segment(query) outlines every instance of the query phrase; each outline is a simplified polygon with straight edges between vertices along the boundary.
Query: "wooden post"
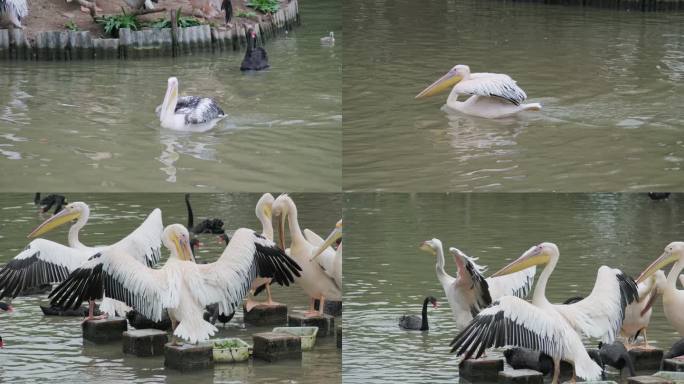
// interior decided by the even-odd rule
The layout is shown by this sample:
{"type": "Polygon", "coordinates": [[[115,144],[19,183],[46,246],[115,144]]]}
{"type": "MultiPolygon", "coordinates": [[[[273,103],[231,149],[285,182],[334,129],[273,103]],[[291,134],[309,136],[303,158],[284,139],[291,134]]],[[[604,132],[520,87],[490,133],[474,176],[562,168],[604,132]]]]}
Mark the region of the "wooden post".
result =
{"type": "Polygon", "coordinates": [[[171,10],[170,13],[171,22],[172,30],[172,56],[175,57],[179,55],[178,33],[177,14],[180,10],[171,10]]]}

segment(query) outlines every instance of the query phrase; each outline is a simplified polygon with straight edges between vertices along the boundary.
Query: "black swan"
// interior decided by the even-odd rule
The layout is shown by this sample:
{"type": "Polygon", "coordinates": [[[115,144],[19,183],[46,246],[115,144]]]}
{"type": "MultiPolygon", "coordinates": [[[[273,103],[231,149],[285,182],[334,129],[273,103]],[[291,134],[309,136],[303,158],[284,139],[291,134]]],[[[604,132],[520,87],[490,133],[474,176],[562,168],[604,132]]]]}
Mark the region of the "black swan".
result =
{"type": "Polygon", "coordinates": [[[263,47],[258,47],[256,33],[252,28],[247,33],[247,50],[246,52],[240,68],[241,71],[257,71],[269,68],[267,53],[263,47]]]}
{"type": "Polygon", "coordinates": [[[429,301],[432,304],[433,308],[437,307],[437,301],[434,297],[430,296],[424,299],[422,310],[422,316],[420,317],[416,315],[404,315],[400,318],[399,322],[399,326],[404,329],[411,330],[419,330],[424,331],[429,330],[429,327],[427,313],[427,305],[429,301]]]}
{"type": "Polygon", "coordinates": [[[232,17],[233,13],[232,3],[231,0],[223,0],[221,6],[221,10],[225,10],[225,23],[229,23],[232,17]]]}
{"type": "MultiPolygon", "coordinates": [[[[517,347],[504,350],[504,356],[508,364],[515,369],[531,369],[540,372],[545,376],[553,373],[554,369],[554,365],[553,360],[550,356],[540,352],[525,348],[517,347]]],[[[572,372],[573,368],[570,364],[564,361],[561,361],[561,372],[572,372]]]]}
{"type": "Polygon", "coordinates": [[[137,329],[156,329],[164,331],[171,329],[171,321],[166,310],[162,311],[162,319],[158,322],[153,321],[143,315],[135,310],[130,310],[126,315],[130,325],[137,329]]]}
{"type": "Polygon", "coordinates": [[[193,212],[190,201],[190,194],[185,194],[185,201],[187,209],[188,215],[188,223],[187,227],[189,231],[193,234],[215,234],[220,235],[225,232],[224,227],[223,229],[224,224],[222,220],[217,218],[209,219],[205,219],[195,226],[194,223],[194,217],[193,212]]]}
{"type": "Polygon", "coordinates": [[[677,357],[684,355],[684,338],[683,338],[673,344],[669,351],[664,354],[664,359],[676,358],[677,357]]]}
{"type": "Polygon", "coordinates": [[[11,312],[14,310],[12,306],[10,304],[2,302],[0,302],[0,310],[2,311],[11,312]]]}
{"type": "Polygon", "coordinates": [[[50,194],[42,198],[39,192],[34,195],[34,204],[40,207],[42,213],[49,211],[54,205],[55,209],[53,215],[59,213],[62,209],[64,205],[68,204],[65,196],[57,194],[50,194]]]}
{"type": "MultiPolygon", "coordinates": [[[[635,371],[633,363],[629,355],[627,350],[622,342],[616,341],[611,344],[605,344],[601,342],[598,345],[598,353],[600,357],[601,365],[604,370],[605,375],[605,365],[611,366],[621,371],[626,367],[629,371],[629,376],[635,376],[635,371]]],[[[591,351],[589,356],[596,360],[593,355],[596,351],[591,351]]]]}
{"type": "Polygon", "coordinates": [[[649,192],[648,195],[651,200],[656,200],[656,201],[660,200],[664,200],[668,198],[672,194],[668,192],[649,192]]]}

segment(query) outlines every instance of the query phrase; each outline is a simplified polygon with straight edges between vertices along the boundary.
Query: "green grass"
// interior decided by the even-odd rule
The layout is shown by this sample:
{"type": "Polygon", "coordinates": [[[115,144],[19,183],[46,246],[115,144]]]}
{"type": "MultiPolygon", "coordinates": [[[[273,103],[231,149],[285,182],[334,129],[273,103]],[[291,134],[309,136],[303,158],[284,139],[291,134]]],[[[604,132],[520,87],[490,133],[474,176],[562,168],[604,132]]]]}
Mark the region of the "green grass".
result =
{"type": "Polygon", "coordinates": [[[268,14],[269,13],[274,13],[278,11],[280,6],[278,0],[249,0],[246,5],[260,12],[268,14]]]}
{"type": "Polygon", "coordinates": [[[74,22],[72,19],[65,24],[65,28],[70,31],[79,31],[80,29],[74,22]]]}
{"type": "Polygon", "coordinates": [[[242,11],[238,11],[235,15],[236,17],[247,18],[253,18],[257,17],[257,14],[254,12],[249,11],[249,12],[242,11]]]}
{"type": "Polygon", "coordinates": [[[137,19],[135,15],[130,15],[125,13],[125,11],[120,15],[109,15],[98,18],[96,22],[103,25],[104,30],[107,35],[114,37],[118,37],[120,29],[124,28],[128,28],[132,30],[139,30],[141,25],[137,19]]]}
{"type": "MultiPolygon", "coordinates": [[[[196,26],[203,24],[197,18],[191,17],[181,16],[179,11],[176,18],[177,20],[177,25],[182,28],[196,26]]],[[[171,28],[172,24],[170,19],[157,19],[157,20],[149,24],[150,27],[155,28],[163,29],[164,28],[171,28]]]]}
{"type": "Polygon", "coordinates": [[[237,341],[231,340],[225,340],[227,341],[219,342],[214,342],[214,346],[215,348],[224,349],[235,348],[242,347],[242,344],[238,343],[237,341]]]}

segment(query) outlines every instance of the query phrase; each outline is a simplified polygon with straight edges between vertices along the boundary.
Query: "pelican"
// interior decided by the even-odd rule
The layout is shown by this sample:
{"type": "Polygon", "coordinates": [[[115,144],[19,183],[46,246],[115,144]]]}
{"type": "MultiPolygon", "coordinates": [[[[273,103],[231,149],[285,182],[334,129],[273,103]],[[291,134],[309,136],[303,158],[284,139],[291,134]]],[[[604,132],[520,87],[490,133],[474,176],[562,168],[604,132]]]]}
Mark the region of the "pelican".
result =
{"type": "MultiPolygon", "coordinates": [[[[639,300],[632,303],[625,308],[625,316],[622,325],[621,334],[627,338],[627,342],[636,341],[639,334],[643,334],[643,344],[638,346],[643,349],[652,349],[648,343],[646,335],[646,328],[648,327],[652,313],[652,306],[665,283],[666,279],[664,272],[658,270],[655,274],[651,276],[643,282],[638,284],[638,288],[639,300]]],[[[627,344],[625,346],[629,349],[635,346],[627,344]]]]}
{"type": "Polygon", "coordinates": [[[51,293],[53,303],[68,306],[78,306],[83,298],[96,299],[103,294],[125,302],[153,321],[160,321],[165,308],[171,320],[174,338],[180,338],[193,344],[206,340],[217,332],[216,327],[203,319],[205,306],[218,303],[220,314],[232,314],[244,298],[255,277],[270,277],[280,284],[288,285],[298,274],[299,267],[272,242],[251,230],[243,228],[237,230],[220,258],[215,263],[195,264],[190,247],[190,235],[186,228],[178,223],[165,227],[161,240],[170,253],[168,261],[159,269],[153,269],[140,262],[126,252],[113,248],[108,249],[94,256],[84,265],[75,271],[51,293]]]}
{"type": "Polygon", "coordinates": [[[553,383],[558,383],[561,359],[574,365],[573,382],[576,375],[590,381],[601,378],[602,369],[590,357],[583,345],[581,336],[601,338],[604,343],[612,343],[621,326],[626,306],[639,298],[637,288],[634,281],[619,270],[603,266],[599,268],[595,285],[590,295],[574,304],[551,304],[545,296],[547,282],[559,259],[558,247],[552,243],[542,243],[532,247],[521,256],[493,275],[500,276],[516,272],[534,265],[545,265],[538,279],[531,303],[514,296],[503,296],[489,307],[482,310],[464,330],[451,341],[452,350],[467,359],[474,355],[479,358],[487,347],[517,346],[537,350],[551,356],[554,361],[553,383]]]}
{"type": "MultiPolygon", "coordinates": [[[[319,264],[331,278],[333,278],[337,287],[342,291],[342,244],[340,244],[334,252],[331,247],[342,235],[342,220],[339,220],[336,224],[334,229],[325,240],[319,238],[316,234],[311,231],[307,238],[310,242],[314,242],[318,244],[318,248],[310,261],[317,260],[319,264]]],[[[304,230],[306,235],[308,230],[304,230]]]]}
{"type": "Polygon", "coordinates": [[[21,29],[25,28],[21,24],[22,19],[26,18],[29,12],[28,5],[26,0],[0,0],[0,22],[5,23],[10,23],[13,27],[21,29]]]}
{"type": "Polygon", "coordinates": [[[437,238],[423,242],[420,246],[420,249],[436,256],[436,274],[443,288],[452,311],[452,314],[458,328],[463,329],[480,310],[490,305],[492,301],[507,295],[511,295],[523,298],[528,294],[533,283],[536,270],[534,266],[517,273],[507,276],[484,278],[482,273],[485,269],[475,263],[476,259],[472,258],[455,248],[450,248],[450,252],[453,256],[458,269],[458,274],[456,278],[448,275],[444,269],[445,263],[442,242],[437,238]]]}
{"type": "MultiPolygon", "coordinates": [[[[662,254],[650,265],[645,269],[637,279],[637,283],[641,283],[661,269],[669,265],[674,263],[662,287],[663,307],[665,316],[669,322],[681,336],[684,336],[684,311],[681,310],[684,306],[684,290],[679,290],[676,286],[678,277],[684,268],[684,242],[672,242],[667,246],[662,254]]],[[[681,283],[684,284],[684,278],[681,283]]]]}
{"type": "Polygon", "coordinates": [[[285,219],[288,220],[291,238],[291,245],[289,249],[289,254],[302,268],[301,276],[295,279],[296,282],[310,298],[309,310],[304,313],[309,317],[323,312],[325,300],[329,299],[338,301],[342,299],[341,287],[337,286],[334,279],[317,262],[310,262],[318,247],[306,239],[299,226],[297,209],[292,199],[284,193],[276,199],[273,205],[273,214],[278,218],[279,238],[280,246],[284,249],[285,235],[285,219]],[[314,309],[314,303],[316,299],[320,300],[318,313],[314,309]]]}
{"type": "MultiPolygon", "coordinates": [[[[262,236],[271,241],[273,241],[274,237],[272,218],[272,207],[275,200],[273,196],[269,193],[264,193],[258,201],[255,208],[255,213],[262,226],[262,236]]],[[[269,278],[256,278],[251,287],[252,296],[258,294],[261,290],[266,289],[267,293],[267,300],[265,303],[261,303],[248,299],[245,304],[246,309],[248,312],[255,306],[259,304],[271,305],[278,305],[279,303],[273,301],[270,287],[271,279],[269,278]]]]}
{"type": "Polygon", "coordinates": [[[177,78],[171,76],[168,80],[168,84],[165,96],[162,105],[156,108],[162,127],[174,130],[203,131],[210,129],[217,122],[226,116],[221,108],[216,101],[208,97],[188,96],[179,97],[179,84],[177,78]]]}
{"type": "MultiPolygon", "coordinates": [[[[159,262],[161,242],[161,234],[163,229],[161,211],[157,209],[153,210],[142,224],[130,234],[115,244],[99,247],[89,247],[79,241],[79,231],[87,223],[90,211],[88,205],[82,202],[75,202],[67,205],[59,212],[42,223],[27,236],[34,238],[75,220],[68,233],[68,247],[55,242],[39,238],[31,241],[28,246],[6,265],[0,272],[0,297],[16,297],[22,290],[46,284],[60,282],[85,262],[94,254],[108,248],[116,248],[124,250],[141,262],[151,266],[159,262]]],[[[106,298],[99,307],[108,316],[127,311],[127,307],[106,298]]],[[[94,302],[90,302],[88,319],[93,319],[94,302]]]]}
{"type": "Polygon", "coordinates": [[[335,42],[334,32],[331,31],[328,36],[322,37],[320,40],[321,45],[328,46],[332,46],[336,43],[335,42]]]}
{"type": "Polygon", "coordinates": [[[447,107],[465,114],[492,119],[508,117],[523,111],[541,111],[541,103],[521,104],[528,98],[526,94],[509,75],[490,73],[470,73],[470,68],[466,65],[456,65],[450,71],[418,94],[415,99],[436,95],[445,91],[454,86],[447,100],[447,107]],[[472,95],[465,101],[458,101],[459,95],[472,95]]]}

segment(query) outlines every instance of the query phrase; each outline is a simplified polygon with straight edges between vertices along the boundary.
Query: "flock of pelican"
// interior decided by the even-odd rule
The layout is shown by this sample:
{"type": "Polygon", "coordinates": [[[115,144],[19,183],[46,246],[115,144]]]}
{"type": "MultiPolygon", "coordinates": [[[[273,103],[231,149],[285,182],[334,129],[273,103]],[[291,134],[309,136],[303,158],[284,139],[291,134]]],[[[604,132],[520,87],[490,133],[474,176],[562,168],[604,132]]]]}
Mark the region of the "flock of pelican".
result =
{"type": "Polygon", "coordinates": [[[602,376],[603,370],[590,356],[584,346],[584,339],[599,339],[603,344],[602,353],[617,348],[613,343],[619,335],[626,339],[628,349],[635,348],[650,349],[645,334],[653,309],[654,300],[661,294],[665,316],[677,332],[684,337],[684,291],[676,289],[677,279],[684,283],[684,276],[680,276],[684,266],[684,242],[674,242],[668,245],[663,253],[634,280],[618,269],[602,266],[598,270],[595,285],[587,297],[570,299],[562,304],[551,303],[545,295],[548,282],[561,256],[557,244],[546,242],[531,247],[518,258],[486,279],[482,274],[486,269],[476,264],[475,260],[456,248],[449,248],[457,267],[457,278],[446,274],[444,253],[441,240],[433,239],[422,243],[420,248],[436,256],[436,273],[448,299],[459,333],[450,343],[451,351],[465,359],[481,357],[488,348],[517,347],[508,352],[523,352],[522,348],[546,355],[552,360],[553,383],[559,383],[561,360],[573,365],[573,382],[577,376],[587,380],[596,380],[602,376]],[[530,301],[524,299],[531,291],[537,266],[543,266],[530,301]],[[674,264],[666,278],[661,268],[674,264]],[[644,336],[641,344],[635,343],[639,335],[644,336]]]}
{"type": "MultiPolygon", "coordinates": [[[[292,198],[284,194],[275,199],[269,194],[264,194],[257,203],[255,213],[262,226],[261,231],[241,228],[234,231],[223,252],[214,263],[196,264],[190,231],[180,223],[163,226],[161,209],[154,209],[137,229],[115,244],[89,247],[79,241],[79,230],[87,224],[90,210],[85,202],[69,203],[33,230],[28,237],[33,239],[26,248],[0,269],[0,298],[14,299],[24,291],[45,284],[58,284],[50,294],[52,305],[67,309],[80,307],[83,301],[89,301],[89,314],[86,320],[92,319],[95,300],[101,300],[102,317],[121,315],[133,309],[153,321],[160,321],[166,312],[171,320],[175,344],[181,339],[191,343],[207,340],[217,332],[216,327],[204,319],[205,307],[216,304],[220,315],[231,316],[252,291],[268,289],[270,299],[262,305],[272,305],[269,285],[273,283],[288,286],[293,283],[301,287],[312,303],[307,315],[322,314],[325,300],[341,300],[341,247],[333,248],[341,236],[342,221],[338,222],[330,235],[324,240],[312,231],[300,229],[296,206],[292,198]],[[36,237],[51,231],[71,222],[66,245],[36,237]],[[288,222],[291,241],[289,248],[285,248],[285,218],[288,222]],[[279,225],[279,243],[274,242],[273,215],[279,225]],[[163,265],[159,264],[162,245],[170,256],[163,265]],[[313,300],[320,300],[320,310],[313,311],[313,300]]],[[[246,307],[249,311],[255,304],[248,301],[246,307]]]]}

